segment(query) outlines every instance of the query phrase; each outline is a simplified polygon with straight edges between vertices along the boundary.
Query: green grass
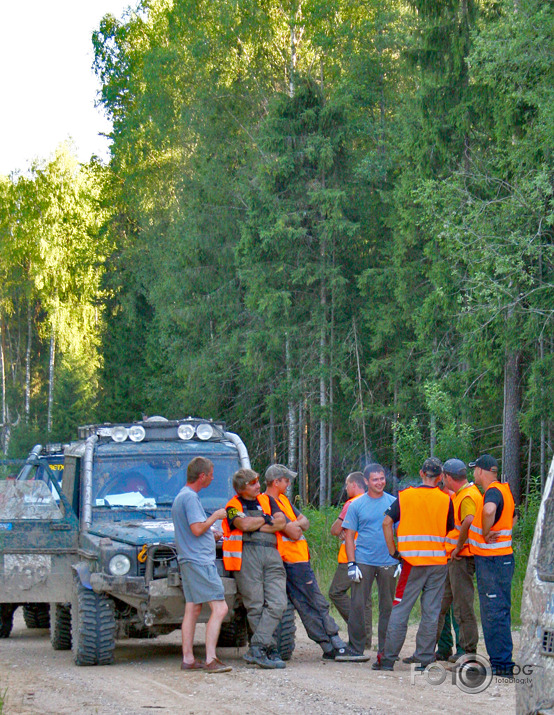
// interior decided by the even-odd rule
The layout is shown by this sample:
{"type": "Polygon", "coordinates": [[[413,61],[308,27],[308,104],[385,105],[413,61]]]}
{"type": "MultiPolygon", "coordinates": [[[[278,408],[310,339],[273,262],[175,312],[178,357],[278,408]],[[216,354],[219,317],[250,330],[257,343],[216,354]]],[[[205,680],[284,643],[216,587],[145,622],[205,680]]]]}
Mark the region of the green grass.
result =
{"type": "Polygon", "coordinates": [[[4,706],[6,698],[7,692],[7,687],[2,691],[0,691],[0,715],[4,712],[4,706]]]}

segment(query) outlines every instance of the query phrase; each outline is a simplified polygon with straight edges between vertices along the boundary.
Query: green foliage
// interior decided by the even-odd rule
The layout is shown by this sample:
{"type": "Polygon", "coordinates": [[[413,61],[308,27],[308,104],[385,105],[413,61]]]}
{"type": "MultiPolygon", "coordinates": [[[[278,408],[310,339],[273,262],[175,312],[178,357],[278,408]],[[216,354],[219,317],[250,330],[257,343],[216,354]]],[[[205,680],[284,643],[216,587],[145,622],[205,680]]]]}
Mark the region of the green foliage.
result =
{"type": "Polygon", "coordinates": [[[515,566],[514,576],[512,584],[512,621],[514,625],[519,625],[521,616],[521,603],[526,572],[541,500],[540,493],[533,493],[526,506],[526,510],[521,513],[513,531],[515,566]]]}

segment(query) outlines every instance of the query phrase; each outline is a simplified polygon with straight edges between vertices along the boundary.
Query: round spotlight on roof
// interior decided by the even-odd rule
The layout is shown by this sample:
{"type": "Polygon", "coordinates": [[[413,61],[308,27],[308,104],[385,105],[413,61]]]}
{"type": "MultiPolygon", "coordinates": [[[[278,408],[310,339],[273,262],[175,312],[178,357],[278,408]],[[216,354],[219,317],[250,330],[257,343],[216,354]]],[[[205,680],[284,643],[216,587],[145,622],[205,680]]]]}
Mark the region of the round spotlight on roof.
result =
{"type": "Polygon", "coordinates": [[[125,442],[129,435],[129,429],[123,426],[117,426],[112,428],[112,439],[116,442],[125,442]]]}
{"type": "Polygon", "coordinates": [[[144,440],[146,433],[144,428],[140,425],[134,425],[129,428],[129,437],[131,441],[136,442],[140,442],[144,440]]]}
{"type": "Polygon", "coordinates": [[[214,435],[214,431],[211,425],[204,423],[197,425],[196,431],[198,438],[205,441],[210,439],[214,435]]]}
{"type": "Polygon", "coordinates": [[[185,440],[189,440],[193,438],[195,433],[195,427],[190,424],[180,424],[177,431],[180,439],[185,440]]]}

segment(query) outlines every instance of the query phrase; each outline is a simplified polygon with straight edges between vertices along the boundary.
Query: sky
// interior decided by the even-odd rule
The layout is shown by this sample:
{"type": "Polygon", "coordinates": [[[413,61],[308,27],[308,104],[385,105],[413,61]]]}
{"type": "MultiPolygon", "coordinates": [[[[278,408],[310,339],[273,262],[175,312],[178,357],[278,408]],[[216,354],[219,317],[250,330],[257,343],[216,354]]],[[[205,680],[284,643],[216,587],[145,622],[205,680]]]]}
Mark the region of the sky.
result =
{"type": "Polygon", "coordinates": [[[2,0],[0,4],[0,175],[26,171],[34,159],[48,160],[61,142],[72,139],[78,159],[86,163],[94,153],[106,160],[110,141],[101,135],[110,131],[110,124],[95,103],[99,85],[91,68],[93,57],[91,36],[105,14],[110,13],[120,18],[129,5],[136,6],[135,0],[2,0]]]}

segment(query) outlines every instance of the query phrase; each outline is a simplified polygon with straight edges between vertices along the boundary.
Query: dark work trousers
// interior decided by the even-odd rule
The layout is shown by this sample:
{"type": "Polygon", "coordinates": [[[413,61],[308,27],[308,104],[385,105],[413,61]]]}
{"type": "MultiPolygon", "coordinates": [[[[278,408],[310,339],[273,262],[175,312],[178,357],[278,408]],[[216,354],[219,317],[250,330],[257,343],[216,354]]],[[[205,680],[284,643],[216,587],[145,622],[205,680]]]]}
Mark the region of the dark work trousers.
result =
{"type": "Polygon", "coordinates": [[[248,621],[253,634],[251,640],[252,645],[265,647],[275,645],[273,635],[280,621],[287,606],[286,585],[286,576],[281,556],[276,548],[244,543],[241,570],[234,573],[237,588],[242,597],[243,603],[246,609],[248,621]]]}
{"type": "Polygon", "coordinates": [[[407,631],[409,617],[412,609],[417,599],[421,593],[421,618],[416,637],[416,647],[414,655],[417,660],[425,666],[434,660],[437,628],[445,582],[448,567],[445,565],[411,566],[401,601],[394,606],[389,621],[382,663],[393,665],[403,646],[407,631]]]}
{"type": "MultiPolygon", "coordinates": [[[[348,625],[351,603],[351,587],[353,582],[348,576],[348,563],[338,563],[336,571],[329,589],[329,598],[335,606],[344,620],[348,625]]],[[[366,633],[372,633],[372,615],[371,596],[366,604],[364,617],[366,633]]]]}
{"type": "Polygon", "coordinates": [[[357,563],[362,573],[362,580],[358,583],[352,583],[350,616],[348,622],[349,645],[358,653],[363,653],[365,648],[370,648],[372,640],[372,630],[370,625],[366,635],[365,616],[365,610],[368,603],[371,610],[371,593],[374,580],[377,582],[379,610],[378,633],[378,651],[383,653],[386,634],[394,596],[396,583],[394,576],[397,565],[378,567],[357,563]]]}
{"type": "Polygon", "coordinates": [[[298,563],[284,563],[287,577],[286,584],[287,594],[299,615],[310,639],[320,644],[324,652],[332,650],[331,638],[337,635],[339,631],[339,627],[329,613],[329,605],[321,592],[314,573],[309,562],[302,562],[298,563]]]}
{"type": "Polygon", "coordinates": [[[514,570],[514,558],[511,554],[503,556],[474,556],[477,585],[479,595],[482,625],[486,648],[492,666],[502,669],[509,669],[513,667],[513,646],[511,630],[511,586],[514,570]]]}
{"type": "Polygon", "coordinates": [[[438,625],[437,640],[439,639],[445,620],[445,616],[451,606],[459,628],[459,646],[464,653],[476,653],[478,641],[478,631],[477,622],[474,610],[474,588],[473,579],[475,571],[474,558],[470,556],[465,556],[458,559],[450,559],[448,566],[448,574],[445,584],[445,589],[441,606],[441,612],[438,625]]]}

